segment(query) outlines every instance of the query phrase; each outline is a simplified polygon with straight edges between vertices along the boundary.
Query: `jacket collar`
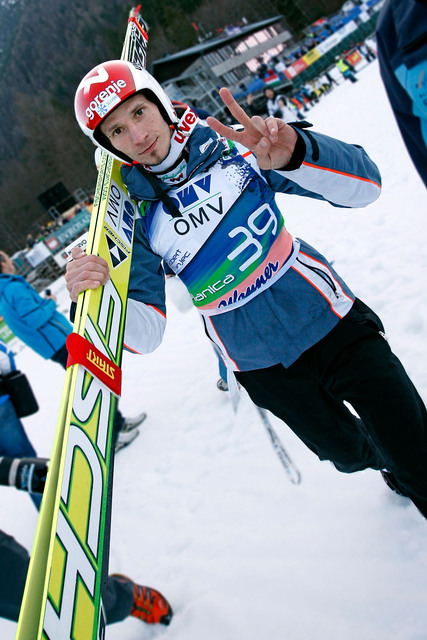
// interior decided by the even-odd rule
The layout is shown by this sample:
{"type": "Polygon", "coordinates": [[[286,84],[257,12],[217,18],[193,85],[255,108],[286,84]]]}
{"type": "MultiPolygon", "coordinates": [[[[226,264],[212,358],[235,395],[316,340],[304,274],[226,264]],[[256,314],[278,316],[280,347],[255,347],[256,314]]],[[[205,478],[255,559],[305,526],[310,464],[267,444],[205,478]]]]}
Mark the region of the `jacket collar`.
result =
{"type": "MultiPolygon", "coordinates": [[[[162,188],[166,191],[184,183],[192,176],[194,172],[200,168],[202,170],[212,165],[218,160],[225,148],[224,141],[209,127],[204,122],[200,122],[196,126],[187,143],[188,156],[186,160],[186,173],[181,178],[179,174],[175,176],[175,181],[161,181],[162,188]]],[[[152,186],[147,180],[137,169],[134,165],[122,165],[121,171],[123,179],[128,189],[130,197],[137,200],[157,200],[158,198],[152,186]]]]}

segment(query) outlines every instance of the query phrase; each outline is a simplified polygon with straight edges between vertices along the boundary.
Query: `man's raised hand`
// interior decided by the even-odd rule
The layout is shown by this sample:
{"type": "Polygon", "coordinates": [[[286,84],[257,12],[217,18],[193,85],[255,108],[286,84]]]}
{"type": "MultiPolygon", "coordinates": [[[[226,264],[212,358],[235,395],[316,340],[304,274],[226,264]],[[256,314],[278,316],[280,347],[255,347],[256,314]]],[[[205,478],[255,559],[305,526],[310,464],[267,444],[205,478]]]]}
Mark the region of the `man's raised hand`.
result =
{"type": "Polygon", "coordinates": [[[256,157],[260,169],[284,169],[289,162],[292,156],[298,136],[295,130],[280,119],[272,117],[264,119],[259,116],[250,117],[237,103],[228,88],[222,88],[219,93],[223,102],[235,119],[243,126],[243,130],[237,130],[223,124],[210,115],[207,119],[207,124],[220,135],[243,145],[249,149],[256,157]]]}

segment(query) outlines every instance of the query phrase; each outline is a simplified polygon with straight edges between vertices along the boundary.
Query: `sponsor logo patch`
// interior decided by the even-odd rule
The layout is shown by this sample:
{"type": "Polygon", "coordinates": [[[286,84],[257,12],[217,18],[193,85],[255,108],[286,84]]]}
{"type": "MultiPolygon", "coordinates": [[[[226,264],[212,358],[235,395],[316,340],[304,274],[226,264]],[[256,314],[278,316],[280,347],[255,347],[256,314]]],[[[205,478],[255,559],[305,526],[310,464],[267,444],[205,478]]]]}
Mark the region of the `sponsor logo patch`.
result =
{"type": "Polygon", "coordinates": [[[95,109],[97,113],[101,118],[105,117],[107,113],[113,109],[119,102],[120,104],[120,99],[116,94],[112,94],[98,105],[95,109]]]}
{"type": "Polygon", "coordinates": [[[106,234],[106,239],[109,251],[110,258],[113,268],[117,267],[123,262],[127,259],[128,255],[118,246],[110,236],[106,234]]]}

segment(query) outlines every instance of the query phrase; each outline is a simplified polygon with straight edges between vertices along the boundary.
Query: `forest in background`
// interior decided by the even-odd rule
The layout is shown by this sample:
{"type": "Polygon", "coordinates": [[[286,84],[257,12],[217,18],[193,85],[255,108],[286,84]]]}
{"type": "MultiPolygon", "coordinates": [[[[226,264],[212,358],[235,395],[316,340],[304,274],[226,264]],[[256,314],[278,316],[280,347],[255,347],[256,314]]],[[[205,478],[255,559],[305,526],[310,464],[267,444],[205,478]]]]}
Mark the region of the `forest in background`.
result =
{"type": "MultiPolygon", "coordinates": [[[[93,192],[96,184],[96,171],[93,159],[93,145],[82,135],[74,118],[73,103],[75,90],[82,76],[96,64],[104,60],[119,57],[131,4],[122,0],[107,0],[90,2],[59,0],[35,0],[29,5],[20,0],[15,0],[9,4],[6,0],[0,7],[0,94],[4,97],[0,104],[0,121],[3,127],[0,142],[0,216],[3,233],[2,248],[11,252],[24,246],[27,231],[35,225],[48,223],[49,218],[36,197],[58,182],[62,182],[70,192],[81,187],[89,193],[93,192]]],[[[198,43],[198,35],[192,23],[198,24],[203,32],[217,35],[222,28],[245,19],[251,23],[281,14],[296,38],[304,28],[319,18],[340,10],[342,2],[335,0],[262,0],[255,3],[242,0],[170,0],[152,0],[140,10],[149,26],[148,69],[154,60],[198,43]]]]}

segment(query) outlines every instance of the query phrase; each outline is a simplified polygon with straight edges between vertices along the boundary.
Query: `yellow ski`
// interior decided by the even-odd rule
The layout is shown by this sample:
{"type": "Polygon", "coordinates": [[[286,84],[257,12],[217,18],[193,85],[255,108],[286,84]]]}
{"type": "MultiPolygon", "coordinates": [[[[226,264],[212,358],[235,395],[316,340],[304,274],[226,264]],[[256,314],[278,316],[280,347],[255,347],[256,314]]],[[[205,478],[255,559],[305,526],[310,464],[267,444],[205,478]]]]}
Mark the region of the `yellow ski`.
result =
{"type": "MultiPolygon", "coordinates": [[[[105,620],[101,597],[101,584],[107,577],[112,476],[113,470],[112,429],[116,398],[120,393],[121,363],[126,305],[132,249],[135,205],[129,198],[120,176],[120,163],[103,152],[96,189],[86,253],[94,253],[106,259],[109,265],[111,278],[105,286],[84,292],[79,296],[73,332],[67,341],[72,365],[67,369],[62,400],[46,485],[39,517],[17,631],[16,640],[101,640],[105,634],[105,620]]],[[[146,28],[137,8],[131,11],[121,58],[144,65],[147,40],[146,28]]]]}

